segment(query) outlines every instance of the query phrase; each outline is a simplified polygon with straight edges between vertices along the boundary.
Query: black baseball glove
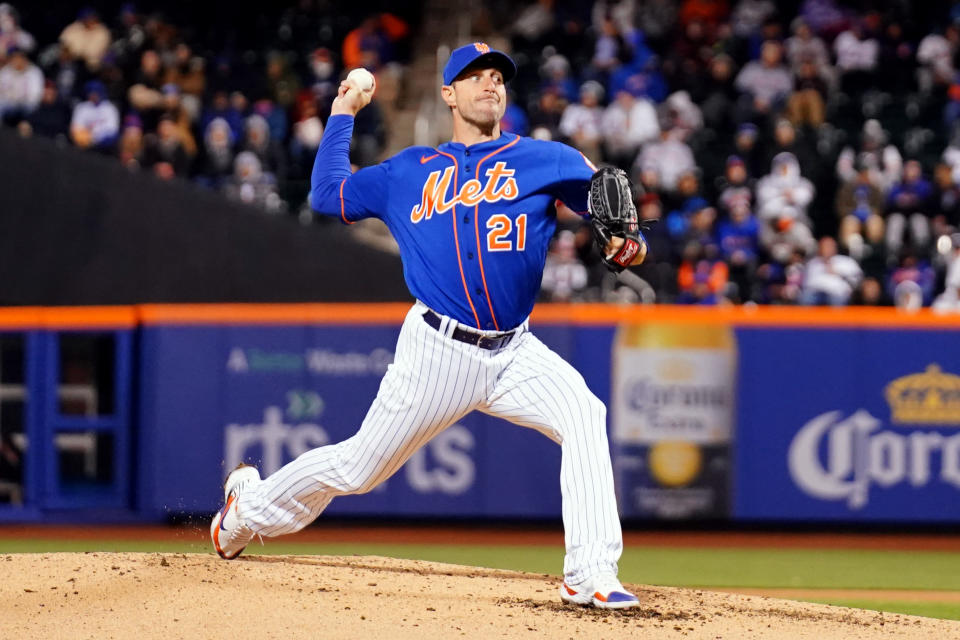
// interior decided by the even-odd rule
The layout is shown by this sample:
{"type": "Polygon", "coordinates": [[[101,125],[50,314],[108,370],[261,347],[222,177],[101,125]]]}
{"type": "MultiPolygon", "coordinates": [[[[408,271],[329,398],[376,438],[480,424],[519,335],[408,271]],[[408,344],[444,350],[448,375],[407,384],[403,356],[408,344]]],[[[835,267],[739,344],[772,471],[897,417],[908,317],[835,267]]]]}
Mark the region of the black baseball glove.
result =
{"type": "Polygon", "coordinates": [[[611,167],[602,167],[591,178],[588,208],[594,237],[599,249],[602,261],[612,272],[619,273],[628,267],[642,249],[643,238],[640,232],[637,212],[633,199],[632,189],[626,174],[623,170],[611,167]],[[624,239],[623,244],[616,253],[611,256],[607,255],[608,246],[614,237],[624,239]]]}

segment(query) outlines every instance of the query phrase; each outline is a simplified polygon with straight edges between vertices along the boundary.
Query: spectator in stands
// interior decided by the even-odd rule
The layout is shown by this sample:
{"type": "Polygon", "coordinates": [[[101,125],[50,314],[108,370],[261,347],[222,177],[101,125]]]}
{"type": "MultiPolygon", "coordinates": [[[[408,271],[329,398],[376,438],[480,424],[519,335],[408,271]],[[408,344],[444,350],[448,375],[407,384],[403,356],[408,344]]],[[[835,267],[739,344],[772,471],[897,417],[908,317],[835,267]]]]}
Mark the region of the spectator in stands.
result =
{"type": "Polygon", "coordinates": [[[266,119],[258,114],[252,114],[245,119],[245,137],[241,144],[240,151],[249,151],[255,154],[260,162],[263,170],[273,175],[278,183],[283,183],[287,176],[287,164],[286,157],[280,144],[271,138],[270,128],[266,119]]]}
{"type": "Polygon", "coordinates": [[[646,192],[638,198],[637,204],[639,219],[647,228],[644,233],[648,248],[648,260],[635,271],[653,286],[656,291],[671,294],[675,292],[676,284],[675,266],[678,257],[675,250],[675,245],[663,220],[663,211],[660,198],[656,193],[646,192]]]}
{"type": "Polygon", "coordinates": [[[145,49],[141,56],[140,66],[135,78],[127,93],[127,98],[130,106],[138,112],[143,120],[145,131],[154,131],[160,116],[164,113],[163,76],[162,61],[157,51],[153,49],[145,49]]]}
{"type": "Polygon", "coordinates": [[[936,273],[927,260],[920,257],[912,250],[906,249],[900,253],[899,264],[891,273],[887,285],[887,292],[898,306],[906,306],[913,308],[932,303],[935,291],[936,279],[936,273]],[[908,299],[907,303],[902,302],[904,297],[908,299]],[[916,302],[910,298],[919,298],[916,302]]]}
{"type": "Polygon", "coordinates": [[[568,302],[577,298],[586,287],[588,282],[588,276],[587,269],[577,257],[576,253],[575,234],[568,230],[561,230],[552,242],[547,255],[542,279],[541,290],[547,299],[554,302],[568,302]]]}
{"type": "Polygon", "coordinates": [[[25,52],[19,49],[14,49],[10,53],[7,64],[0,69],[0,121],[9,126],[14,126],[26,119],[39,105],[43,96],[44,80],[42,70],[29,60],[25,52]]]}
{"type": "Polygon", "coordinates": [[[836,0],[804,0],[800,9],[799,17],[810,26],[814,33],[826,39],[832,39],[848,25],[848,18],[844,11],[837,6],[836,0]]]}
{"type": "Polygon", "coordinates": [[[356,29],[347,34],[343,43],[343,54],[342,59],[344,68],[349,69],[364,65],[363,50],[372,50],[376,52],[379,63],[386,65],[395,62],[403,57],[401,51],[410,30],[409,25],[396,15],[384,12],[375,15],[365,21],[356,29]]]}
{"type": "Polygon", "coordinates": [[[854,181],[856,174],[855,161],[860,160],[868,167],[871,174],[871,181],[887,193],[892,186],[901,179],[903,164],[901,153],[897,147],[887,142],[887,135],[879,121],[875,119],[868,119],[863,126],[859,150],[855,150],[852,146],[846,146],[838,156],[836,167],[837,175],[841,181],[854,181]]]}
{"type": "Polygon", "coordinates": [[[34,51],[36,44],[34,37],[21,27],[19,14],[15,8],[8,3],[1,3],[0,8],[0,52],[6,52],[12,49],[17,49],[29,53],[34,51]]]}
{"type": "Polygon", "coordinates": [[[738,97],[738,93],[733,83],[734,63],[732,58],[725,54],[717,54],[710,61],[706,77],[701,86],[692,89],[695,101],[700,106],[705,124],[709,129],[723,133],[732,131],[734,119],[734,110],[738,97]]]}
{"type": "Polygon", "coordinates": [[[201,119],[200,128],[205,131],[210,123],[215,119],[219,118],[224,120],[229,126],[234,140],[238,140],[242,139],[243,133],[243,114],[234,107],[231,103],[229,94],[225,91],[217,91],[214,94],[201,119]]]}
{"type": "Polygon", "coordinates": [[[932,200],[932,225],[936,235],[952,234],[960,229],[960,188],[954,179],[950,166],[944,163],[938,163],[934,172],[934,194],[932,200]]]}
{"type": "Polygon", "coordinates": [[[560,138],[559,126],[566,103],[557,90],[549,89],[539,93],[538,104],[531,110],[530,121],[531,137],[546,140],[556,140],[560,138]]]}
{"type": "Polygon", "coordinates": [[[602,23],[600,31],[596,40],[593,54],[590,65],[589,77],[605,84],[611,72],[617,67],[632,57],[629,47],[623,35],[619,30],[616,22],[611,17],[605,17],[602,23]]]}
{"type": "Polygon", "coordinates": [[[733,297],[735,301],[742,302],[750,298],[752,282],[759,258],[759,224],[746,203],[738,201],[733,204],[729,211],[729,216],[717,225],[717,239],[722,257],[728,266],[730,281],[734,286],[733,297]]]}
{"type": "Polygon", "coordinates": [[[670,54],[666,57],[662,66],[665,76],[671,88],[691,90],[700,82],[714,50],[716,31],[700,20],[693,20],[686,24],[670,48],[670,54]]]}
{"type": "Polygon", "coordinates": [[[850,299],[849,304],[853,306],[888,306],[893,303],[890,298],[885,293],[881,284],[877,279],[870,277],[864,277],[859,286],[850,299]]]}
{"type": "Polygon", "coordinates": [[[575,101],[579,95],[577,85],[571,74],[569,60],[561,54],[553,54],[547,58],[541,66],[540,73],[543,79],[540,86],[541,93],[551,92],[567,103],[575,101]]]}
{"type": "Polygon", "coordinates": [[[772,129],[772,136],[768,136],[768,140],[763,150],[765,160],[764,164],[769,168],[775,156],[785,152],[793,154],[796,158],[805,176],[812,178],[815,184],[820,173],[820,159],[815,148],[808,142],[808,138],[798,131],[788,118],[778,118],[772,129]]]}
{"type": "Polygon", "coordinates": [[[747,63],[736,77],[735,86],[742,94],[739,105],[739,120],[762,121],[779,111],[793,88],[793,82],[789,72],[782,62],[782,47],[777,41],[766,41],[762,47],[760,60],[747,63]]]}
{"type": "Polygon", "coordinates": [[[699,107],[692,101],[689,92],[682,90],[673,93],[667,98],[662,107],[671,126],[682,139],[687,140],[698,131],[703,128],[703,115],[699,107]]]}
{"type": "Polygon", "coordinates": [[[868,164],[862,158],[857,164],[857,173],[855,179],[844,183],[838,191],[836,198],[836,211],[840,221],[839,228],[839,242],[853,258],[860,259],[862,255],[864,230],[865,225],[872,220],[882,228],[885,199],[883,192],[872,180],[872,175],[868,164]]]}
{"type": "Polygon", "coordinates": [[[742,159],[748,174],[752,179],[766,174],[769,169],[769,163],[765,157],[765,151],[759,143],[760,131],[756,125],[750,122],[746,122],[739,125],[732,139],[732,145],[726,157],[730,155],[735,155],[742,159]]]}
{"type": "Polygon", "coordinates": [[[797,126],[807,125],[813,129],[820,127],[825,120],[826,112],[826,103],[828,96],[828,87],[826,79],[820,74],[820,68],[810,61],[803,61],[796,72],[794,80],[794,91],[789,97],[787,103],[787,111],[788,117],[793,124],[797,126]]]}
{"type": "Polygon", "coordinates": [[[748,175],[745,164],[740,156],[732,155],[727,158],[724,175],[715,182],[716,200],[724,215],[730,216],[735,208],[741,207],[752,212],[754,207],[754,180],[748,175]]]}
{"type": "Polygon", "coordinates": [[[836,241],[830,235],[819,239],[817,255],[810,259],[805,267],[800,302],[805,305],[821,305],[842,306],[847,304],[862,278],[862,272],[857,262],[848,256],[838,254],[836,241]]]}
{"type": "Polygon", "coordinates": [[[124,118],[118,148],[118,157],[122,165],[131,169],[140,169],[144,167],[145,142],[142,121],[136,114],[131,113],[124,118]]]}
{"type": "Polygon", "coordinates": [[[689,212],[687,216],[688,227],[683,241],[695,241],[705,247],[716,245],[716,234],[715,227],[717,216],[716,209],[708,204],[703,198],[695,196],[684,203],[684,209],[689,212]]]}
{"type": "Polygon", "coordinates": [[[693,153],[689,146],[672,131],[661,127],[660,140],[646,144],[632,167],[636,176],[646,172],[653,172],[658,186],[663,192],[671,192],[675,190],[680,176],[697,168],[693,153]]]}
{"type": "Polygon", "coordinates": [[[682,28],[695,21],[703,23],[706,28],[713,29],[729,16],[730,8],[727,0],[683,0],[679,12],[678,19],[682,28]]]}
{"type": "Polygon", "coordinates": [[[300,95],[296,106],[290,146],[293,172],[300,177],[309,177],[323,132],[324,126],[317,112],[316,104],[311,93],[300,95]]]}
{"type": "Polygon", "coordinates": [[[111,35],[108,29],[100,20],[97,14],[92,8],[86,7],[79,11],[76,20],[65,28],[60,35],[60,42],[72,58],[82,61],[89,73],[94,74],[98,71],[111,43],[111,35]]]}
{"type": "Polygon", "coordinates": [[[148,35],[142,17],[132,3],[124,3],[121,7],[115,24],[112,30],[113,34],[113,39],[110,50],[115,56],[119,65],[126,74],[134,70],[139,61],[142,50],[147,45],[148,35]]]}
{"type": "Polygon", "coordinates": [[[933,188],[930,182],[923,177],[922,167],[918,161],[910,160],[905,163],[902,181],[894,186],[889,193],[886,204],[886,237],[889,250],[896,255],[904,244],[904,239],[909,225],[911,244],[918,251],[925,250],[930,241],[930,209],[932,204],[933,188]]]}
{"type": "Polygon", "coordinates": [[[645,97],[656,103],[660,103],[666,98],[668,91],[668,85],[659,68],[659,59],[655,56],[651,56],[641,63],[633,61],[627,64],[622,65],[611,73],[608,85],[611,94],[616,95],[620,90],[625,90],[637,97],[645,97]]]}
{"type": "Polygon", "coordinates": [[[793,250],[787,258],[785,263],[774,261],[762,263],[758,266],[751,299],[763,304],[797,304],[801,294],[806,263],[805,251],[800,250],[793,250]]]}
{"type": "Polygon", "coordinates": [[[767,19],[773,17],[776,11],[776,6],[769,0],[738,0],[731,13],[730,20],[734,37],[742,39],[747,39],[758,32],[767,19]]]}
{"type": "Polygon", "coordinates": [[[40,104],[28,117],[26,122],[20,122],[20,132],[25,135],[36,135],[56,139],[67,139],[71,117],[71,110],[67,102],[61,99],[56,84],[51,80],[45,81],[40,104]]]}
{"type": "Polygon", "coordinates": [[[50,49],[56,52],[56,59],[52,61],[42,65],[46,77],[53,79],[56,84],[59,96],[67,102],[80,93],[80,87],[82,83],[79,79],[80,75],[79,64],[74,60],[65,47],[59,45],[55,45],[50,49]]]}
{"type": "Polygon", "coordinates": [[[513,50],[524,50],[539,51],[550,41],[549,37],[556,26],[556,13],[554,8],[555,0],[538,0],[523,8],[510,27],[509,31],[513,39],[513,50]]]}
{"type": "Polygon", "coordinates": [[[626,35],[633,31],[635,22],[636,3],[631,0],[596,0],[593,4],[590,17],[592,27],[596,31],[601,31],[606,20],[612,20],[618,31],[626,35]]]}
{"type": "Polygon", "coordinates": [[[99,81],[90,81],[85,84],[86,100],[77,104],[73,111],[70,126],[70,136],[74,144],[82,149],[92,149],[108,153],[112,151],[119,133],[119,113],[115,105],[105,98],[106,90],[103,84],[99,81]]]}
{"type": "Polygon", "coordinates": [[[313,92],[314,99],[318,105],[321,105],[321,110],[328,109],[336,95],[339,84],[339,77],[337,73],[336,65],[331,51],[324,47],[320,47],[311,52],[310,65],[309,89],[313,92]]]}
{"type": "Polygon", "coordinates": [[[793,35],[785,41],[785,54],[793,73],[798,74],[802,65],[807,62],[813,64],[818,73],[827,73],[831,67],[830,60],[830,55],[826,45],[822,39],[814,34],[808,23],[801,18],[796,18],[792,25],[793,35]]]}
{"type": "Polygon", "coordinates": [[[955,57],[960,45],[960,26],[949,24],[942,33],[938,30],[928,34],[920,41],[915,58],[921,64],[917,70],[917,82],[921,90],[929,95],[937,87],[945,87],[953,82],[955,78],[955,57]]]}
{"type": "Polygon", "coordinates": [[[246,151],[238,153],[234,161],[234,175],[224,183],[223,192],[228,198],[261,208],[271,213],[277,213],[282,212],[285,206],[276,191],[276,186],[271,176],[264,173],[257,157],[251,152],[246,151]]]}
{"type": "Polygon", "coordinates": [[[178,137],[185,151],[191,159],[197,155],[197,144],[192,131],[192,121],[187,111],[182,105],[182,97],[178,85],[169,82],[162,87],[162,117],[167,117],[175,124],[178,137]]]}
{"type": "Polygon", "coordinates": [[[186,112],[191,122],[197,122],[201,115],[203,98],[206,88],[205,62],[201,56],[194,56],[191,47],[182,41],[176,45],[173,54],[174,58],[171,64],[167,66],[163,74],[163,85],[173,84],[178,87],[180,96],[180,104],[186,112]]]}
{"type": "Polygon", "coordinates": [[[948,99],[943,110],[943,127],[945,131],[951,131],[955,130],[960,122],[960,83],[953,83],[948,87],[947,94],[948,99]]]}
{"type": "Polygon", "coordinates": [[[560,133],[575,147],[594,162],[599,162],[601,157],[600,151],[602,140],[602,123],[604,111],[600,105],[605,91],[599,82],[591,80],[583,84],[580,89],[580,100],[567,106],[564,111],[559,126],[560,133]]]}
{"type": "Polygon", "coordinates": [[[144,166],[151,169],[158,178],[165,179],[170,179],[174,177],[186,178],[189,174],[191,161],[190,156],[184,147],[178,126],[171,116],[165,114],[159,118],[156,133],[145,136],[144,166]]]}
{"type": "Polygon", "coordinates": [[[728,281],[728,268],[725,262],[719,257],[716,245],[704,245],[694,241],[686,245],[678,272],[678,293],[676,302],[680,304],[703,304],[708,305],[717,304],[724,300],[723,292],[726,290],[728,281]]]}
{"type": "Polygon", "coordinates": [[[885,237],[885,228],[882,218],[876,217],[869,217],[863,225],[863,240],[862,245],[853,241],[857,236],[852,236],[850,240],[851,250],[857,255],[851,255],[860,265],[866,277],[872,278],[880,282],[885,281],[889,272],[891,256],[888,252],[885,237]]]}
{"type": "Polygon", "coordinates": [[[899,21],[893,20],[886,25],[881,43],[879,84],[882,89],[896,96],[905,95],[917,89],[916,68],[916,46],[905,36],[903,27],[899,21]]]}
{"type": "Polygon", "coordinates": [[[219,190],[225,181],[233,172],[234,153],[233,149],[235,140],[230,126],[225,119],[217,117],[210,121],[204,132],[201,166],[197,181],[204,185],[219,190]]]}
{"type": "Polygon", "coordinates": [[[664,41],[668,38],[676,23],[678,10],[675,0],[647,0],[636,7],[636,23],[653,50],[661,52],[664,48],[664,41]]]}
{"type": "Polygon", "coordinates": [[[266,66],[266,84],[269,97],[277,104],[286,109],[293,105],[301,87],[300,80],[290,67],[286,55],[281,52],[274,51],[268,55],[266,66]]]}
{"type": "Polygon", "coordinates": [[[760,240],[763,247],[777,260],[784,261],[789,253],[797,248],[809,254],[815,249],[815,244],[806,210],[815,195],[815,189],[812,183],[801,175],[800,168],[795,156],[790,153],[782,153],[774,157],[771,167],[771,173],[763,177],[757,184],[757,207],[761,225],[760,240]]]}
{"type": "Polygon", "coordinates": [[[604,156],[609,162],[628,170],[643,144],[658,138],[660,133],[656,109],[651,101],[645,98],[637,98],[626,91],[620,91],[604,111],[601,122],[604,156]]]}
{"type": "Polygon", "coordinates": [[[863,20],[853,20],[849,29],[839,34],[834,42],[833,46],[836,57],[836,67],[840,77],[840,89],[849,95],[856,96],[871,88],[875,87],[880,51],[879,42],[867,33],[863,20]]]}

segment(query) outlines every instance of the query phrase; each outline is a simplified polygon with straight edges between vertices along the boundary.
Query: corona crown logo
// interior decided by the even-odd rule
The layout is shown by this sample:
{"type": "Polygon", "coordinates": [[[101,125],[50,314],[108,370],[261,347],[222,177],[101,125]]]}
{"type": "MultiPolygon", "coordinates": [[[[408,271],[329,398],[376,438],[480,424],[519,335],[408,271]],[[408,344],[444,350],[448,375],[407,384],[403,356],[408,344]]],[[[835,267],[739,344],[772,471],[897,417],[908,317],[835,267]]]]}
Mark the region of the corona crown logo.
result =
{"type": "Polygon", "coordinates": [[[477,51],[482,54],[486,54],[490,52],[490,46],[483,42],[477,42],[473,44],[477,51]]]}
{"type": "Polygon", "coordinates": [[[904,376],[891,382],[885,389],[885,395],[891,410],[893,423],[952,425],[960,426],[960,376],[943,372],[937,364],[933,363],[928,366],[925,372],[904,376]]]}

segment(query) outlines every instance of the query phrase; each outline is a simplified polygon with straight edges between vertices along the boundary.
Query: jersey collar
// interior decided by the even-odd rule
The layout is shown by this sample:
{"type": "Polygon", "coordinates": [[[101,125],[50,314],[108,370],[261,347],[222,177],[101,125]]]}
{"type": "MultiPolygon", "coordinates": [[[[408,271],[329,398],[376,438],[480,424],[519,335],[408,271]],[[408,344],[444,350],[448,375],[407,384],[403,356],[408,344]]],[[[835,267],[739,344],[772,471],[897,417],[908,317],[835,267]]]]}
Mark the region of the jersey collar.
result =
{"type": "Polygon", "coordinates": [[[519,136],[515,134],[502,131],[500,137],[493,140],[483,142],[468,146],[457,142],[447,142],[438,146],[437,149],[442,151],[462,153],[467,150],[473,153],[496,149],[510,142],[519,136]]]}

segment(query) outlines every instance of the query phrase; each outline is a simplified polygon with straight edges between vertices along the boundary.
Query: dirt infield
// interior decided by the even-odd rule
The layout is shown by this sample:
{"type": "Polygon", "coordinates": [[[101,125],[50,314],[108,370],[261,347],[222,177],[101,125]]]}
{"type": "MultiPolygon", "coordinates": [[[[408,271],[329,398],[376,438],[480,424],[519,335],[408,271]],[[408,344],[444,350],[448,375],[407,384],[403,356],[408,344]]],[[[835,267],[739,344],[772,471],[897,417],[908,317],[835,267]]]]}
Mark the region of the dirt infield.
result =
{"type": "Polygon", "coordinates": [[[557,579],[553,576],[373,557],[293,556],[252,556],[225,563],[211,554],[121,554],[99,552],[78,554],[16,554],[0,556],[5,581],[0,581],[0,638],[137,638],[141,640],[185,638],[374,639],[524,638],[765,639],[853,640],[871,638],[960,638],[960,622],[825,606],[747,595],[634,585],[643,606],[626,612],[604,612],[563,606],[556,595],[557,579]]]}

